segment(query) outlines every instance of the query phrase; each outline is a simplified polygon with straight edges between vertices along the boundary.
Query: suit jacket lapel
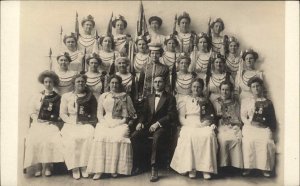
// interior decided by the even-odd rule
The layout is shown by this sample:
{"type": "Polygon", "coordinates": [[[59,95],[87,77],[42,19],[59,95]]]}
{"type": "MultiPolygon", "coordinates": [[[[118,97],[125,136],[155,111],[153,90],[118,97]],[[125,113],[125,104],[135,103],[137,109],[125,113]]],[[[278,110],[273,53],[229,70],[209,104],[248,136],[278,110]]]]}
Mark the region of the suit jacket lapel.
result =
{"type": "Polygon", "coordinates": [[[153,94],[151,94],[149,98],[149,103],[151,114],[155,113],[155,95],[153,94]]]}
{"type": "Polygon", "coordinates": [[[155,112],[159,111],[164,104],[166,100],[167,97],[165,92],[163,92],[161,96],[156,109],[155,112]]]}

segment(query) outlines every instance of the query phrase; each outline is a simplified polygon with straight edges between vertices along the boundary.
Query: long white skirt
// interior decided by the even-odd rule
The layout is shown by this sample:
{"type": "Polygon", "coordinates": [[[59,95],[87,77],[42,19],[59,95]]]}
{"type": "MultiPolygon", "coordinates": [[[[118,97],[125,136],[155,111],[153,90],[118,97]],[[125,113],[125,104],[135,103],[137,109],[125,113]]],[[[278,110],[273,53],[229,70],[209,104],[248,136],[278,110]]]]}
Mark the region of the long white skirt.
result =
{"type": "Polygon", "coordinates": [[[272,138],[272,133],[270,129],[268,128],[259,128],[254,126],[248,125],[244,125],[242,132],[243,136],[242,143],[244,166],[245,169],[257,169],[269,171],[273,170],[275,162],[275,157],[276,147],[272,138]]]}
{"type": "Polygon", "coordinates": [[[64,156],[66,165],[68,169],[69,170],[80,167],[84,167],[87,166],[92,140],[94,132],[94,128],[93,126],[89,124],[81,125],[65,123],[61,131],[63,141],[64,149],[64,156]]]}
{"type": "Polygon", "coordinates": [[[172,169],[173,169],[179,173],[185,173],[194,169],[198,171],[213,173],[217,174],[217,151],[218,147],[217,140],[213,127],[209,126],[203,127],[201,128],[193,126],[189,126],[189,123],[194,122],[201,122],[196,120],[200,118],[199,117],[188,117],[189,119],[185,120],[186,124],[184,122],[180,132],[176,149],[170,165],[172,169]]]}
{"type": "Polygon", "coordinates": [[[87,171],[90,173],[114,173],[126,175],[130,175],[132,168],[132,159],[133,155],[131,144],[129,137],[129,132],[128,125],[118,119],[107,118],[96,125],[94,139],[92,145],[91,151],[88,163],[87,171]],[[109,126],[115,126],[110,128],[109,126]]]}
{"type": "Polygon", "coordinates": [[[222,125],[217,128],[219,132],[217,136],[219,143],[219,152],[218,156],[219,160],[219,165],[220,167],[231,166],[238,168],[243,168],[243,163],[242,142],[242,133],[239,127],[237,126],[233,127],[225,125],[222,125]]]}
{"type": "Polygon", "coordinates": [[[48,163],[63,162],[64,160],[62,150],[63,150],[62,143],[62,139],[60,135],[60,132],[57,126],[51,124],[38,122],[34,122],[29,129],[28,133],[26,137],[25,148],[25,155],[24,168],[26,168],[39,163],[48,163]]]}
{"type": "Polygon", "coordinates": [[[188,95],[178,94],[176,96],[177,109],[179,117],[180,123],[182,119],[182,117],[186,116],[185,115],[185,101],[187,96],[188,98],[188,95]]]}

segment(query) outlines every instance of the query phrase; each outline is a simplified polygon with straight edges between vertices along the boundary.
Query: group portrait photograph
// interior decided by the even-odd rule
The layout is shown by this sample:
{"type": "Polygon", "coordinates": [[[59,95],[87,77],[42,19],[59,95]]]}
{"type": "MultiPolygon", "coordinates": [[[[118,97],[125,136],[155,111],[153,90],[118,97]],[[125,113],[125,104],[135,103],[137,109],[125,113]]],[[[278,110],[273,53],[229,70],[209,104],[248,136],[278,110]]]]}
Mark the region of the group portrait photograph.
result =
{"type": "Polygon", "coordinates": [[[285,121],[285,116],[286,55],[285,41],[286,5],[283,1],[112,1],[29,1],[20,3],[19,68],[15,70],[19,75],[19,97],[17,113],[18,122],[17,159],[17,183],[22,186],[29,185],[101,185],[105,186],[122,185],[172,185],[176,186],[195,185],[225,186],[238,185],[244,186],[257,185],[267,186],[284,185],[284,163],[286,154],[284,141],[286,137],[285,128],[289,126],[285,121]]]}

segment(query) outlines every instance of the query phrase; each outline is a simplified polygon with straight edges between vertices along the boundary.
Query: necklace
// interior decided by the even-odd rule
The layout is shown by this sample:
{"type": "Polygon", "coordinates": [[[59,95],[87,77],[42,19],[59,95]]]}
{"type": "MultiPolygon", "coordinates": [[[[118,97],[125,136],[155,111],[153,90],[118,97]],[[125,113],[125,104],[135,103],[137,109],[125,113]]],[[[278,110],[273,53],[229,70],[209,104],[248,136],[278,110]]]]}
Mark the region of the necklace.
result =
{"type": "Polygon", "coordinates": [[[226,59],[226,63],[229,68],[231,71],[232,72],[236,72],[238,69],[239,65],[239,61],[235,59],[238,57],[232,56],[228,56],[226,59]]]}
{"type": "Polygon", "coordinates": [[[222,81],[224,81],[226,77],[226,73],[219,74],[222,76],[219,78],[218,78],[216,74],[213,73],[211,77],[211,82],[213,83],[215,87],[218,87],[222,81]]]}

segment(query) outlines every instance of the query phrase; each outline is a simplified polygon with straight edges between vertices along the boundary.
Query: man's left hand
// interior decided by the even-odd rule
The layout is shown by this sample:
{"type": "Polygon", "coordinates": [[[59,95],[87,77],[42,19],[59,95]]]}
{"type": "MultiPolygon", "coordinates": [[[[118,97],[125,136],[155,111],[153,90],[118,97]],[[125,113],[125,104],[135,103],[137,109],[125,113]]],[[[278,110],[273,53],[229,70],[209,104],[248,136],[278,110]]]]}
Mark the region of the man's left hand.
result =
{"type": "Polygon", "coordinates": [[[155,132],[157,128],[161,127],[160,126],[159,122],[155,122],[157,123],[152,124],[149,129],[149,132],[155,132]]]}

